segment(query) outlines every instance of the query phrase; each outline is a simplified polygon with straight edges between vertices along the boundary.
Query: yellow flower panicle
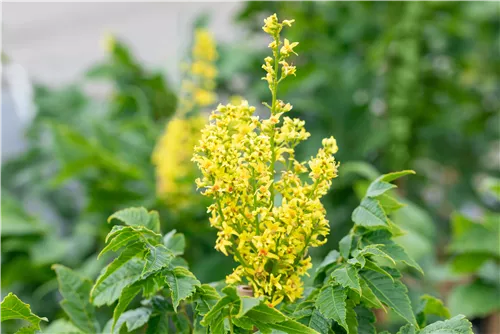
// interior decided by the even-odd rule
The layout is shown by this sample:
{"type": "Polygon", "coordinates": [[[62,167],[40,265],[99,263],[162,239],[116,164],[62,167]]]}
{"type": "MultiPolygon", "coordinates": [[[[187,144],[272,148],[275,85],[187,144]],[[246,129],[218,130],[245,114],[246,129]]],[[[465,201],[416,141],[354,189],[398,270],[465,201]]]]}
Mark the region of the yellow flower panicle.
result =
{"type": "Polygon", "coordinates": [[[307,162],[301,162],[295,159],[295,147],[311,135],[304,128],[304,120],[282,116],[293,108],[290,104],[277,99],[277,90],[279,82],[297,70],[285,61],[294,51],[298,43],[282,42],[279,36],[283,26],[292,24],[294,20],[279,22],[275,14],[265,20],[264,31],[273,37],[273,42],[268,46],[272,49],[273,57],[266,57],[262,66],[266,73],[263,79],[267,81],[272,95],[271,105],[264,103],[270,110],[270,118],[262,119],[254,115],[255,109],[244,100],[237,104],[219,105],[211,115],[211,121],[202,131],[202,138],[196,147],[193,158],[202,172],[202,177],[196,180],[198,188],[203,189],[202,194],[211,198],[215,201],[209,208],[211,226],[218,230],[215,248],[226,255],[232,255],[239,265],[225,281],[229,284],[239,284],[245,281],[252,286],[255,296],[265,296],[271,305],[276,305],[284,299],[292,301],[302,296],[303,286],[300,277],[306,274],[311,265],[308,248],[323,245],[329,232],[329,224],[325,217],[325,210],[319,199],[330,189],[331,180],[337,176],[338,164],[333,156],[338,150],[335,139],[331,137],[323,140],[323,147],[307,162]],[[306,174],[311,178],[309,182],[304,181],[306,174]]]}
{"type": "Polygon", "coordinates": [[[191,160],[194,149],[200,138],[201,130],[207,121],[207,116],[199,114],[199,110],[214,103],[217,97],[214,92],[217,69],[214,63],[218,58],[214,39],[210,32],[204,29],[196,29],[191,57],[192,61],[187,67],[186,79],[182,82],[178,109],[175,116],[168,123],[163,134],[160,138],[153,153],[152,160],[156,167],[157,181],[157,193],[167,201],[172,208],[182,209],[188,207],[196,193],[194,192],[193,181],[198,174],[196,169],[191,160]]]}

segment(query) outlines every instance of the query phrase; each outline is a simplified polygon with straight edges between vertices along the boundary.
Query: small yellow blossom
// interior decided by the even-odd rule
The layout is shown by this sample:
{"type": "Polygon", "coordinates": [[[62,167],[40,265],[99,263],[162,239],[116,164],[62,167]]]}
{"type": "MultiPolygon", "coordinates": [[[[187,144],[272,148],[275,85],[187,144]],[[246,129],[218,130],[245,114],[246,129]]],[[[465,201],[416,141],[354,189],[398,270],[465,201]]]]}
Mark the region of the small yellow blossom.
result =
{"type": "Polygon", "coordinates": [[[338,149],[335,139],[331,137],[324,140],[316,156],[305,162],[295,160],[295,147],[311,135],[305,130],[305,122],[299,119],[282,116],[293,108],[290,104],[277,99],[278,83],[289,75],[295,74],[295,66],[290,65],[284,60],[292,54],[297,42],[291,43],[285,39],[283,46],[279,36],[283,26],[290,26],[293,20],[279,22],[276,13],[266,19],[263,29],[274,39],[271,45],[273,57],[266,57],[262,67],[266,73],[265,77],[272,95],[272,105],[265,104],[270,110],[270,117],[262,119],[254,114],[256,109],[243,100],[233,104],[219,105],[210,117],[211,122],[205,125],[193,158],[203,175],[195,182],[202,190],[202,194],[211,198],[214,203],[208,207],[211,226],[218,230],[215,248],[225,254],[233,256],[240,265],[226,279],[227,284],[239,284],[246,281],[252,288],[255,297],[264,296],[270,306],[277,306],[282,300],[294,301],[302,296],[303,286],[301,279],[312,266],[308,251],[309,247],[317,247],[325,243],[329,230],[329,223],[325,216],[326,212],[320,200],[330,187],[332,179],[337,177],[338,164],[333,155],[338,149]],[[275,65],[282,64],[282,73],[279,79],[275,65]],[[310,180],[306,180],[308,173],[310,180]]]}
{"type": "MultiPolygon", "coordinates": [[[[214,103],[217,97],[213,90],[215,86],[215,78],[218,73],[214,63],[217,58],[217,53],[214,40],[210,32],[204,29],[196,29],[193,46],[191,64],[185,63],[182,67],[188,71],[186,77],[182,82],[178,107],[176,114],[168,123],[163,134],[158,141],[152,156],[152,161],[156,167],[157,181],[157,192],[160,197],[164,198],[171,208],[175,210],[186,208],[193,202],[193,198],[196,194],[192,183],[198,174],[194,164],[190,161],[196,144],[201,136],[200,131],[208,120],[206,116],[200,114],[201,109],[214,103]]],[[[209,169],[211,162],[207,160],[204,167],[209,169]]],[[[203,187],[202,183],[196,186],[203,187]]]]}
{"type": "Polygon", "coordinates": [[[280,50],[280,54],[283,56],[287,56],[291,54],[290,53],[297,55],[298,54],[293,51],[293,48],[297,46],[300,43],[296,42],[290,43],[288,39],[284,39],[284,44],[280,50]]]}

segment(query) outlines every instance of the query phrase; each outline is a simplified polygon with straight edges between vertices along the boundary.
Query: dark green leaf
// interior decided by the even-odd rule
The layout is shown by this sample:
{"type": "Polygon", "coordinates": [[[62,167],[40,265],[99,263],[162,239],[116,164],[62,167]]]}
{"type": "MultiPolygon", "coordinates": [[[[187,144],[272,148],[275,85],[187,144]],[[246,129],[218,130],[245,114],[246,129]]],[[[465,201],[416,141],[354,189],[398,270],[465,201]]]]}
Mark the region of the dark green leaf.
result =
{"type": "Polygon", "coordinates": [[[93,306],[90,302],[90,293],[92,286],[91,281],[80,276],[72,270],[61,265],[54,265],[53,268],[56,272],[59,285],[59,291],[64,299],[60,303],[65,312],[71,320],[74,325],[84,332],[99,332],[100,327],[95,315],[95,311],[93,306]]]}
{"type": "Polygon", "coordinates": [[[322,289],[316,301],[316,306],[319,310],[323,316],[324,316],[328,319],[333,319],[345,329],[348,330],[348,327],[346,321],[346,304],[347,292],[343,287],[339,286],[329,286],[322,289]]]}
{"type": "Polygon", "coordinates": [[[363,226],[368,228],[381,227],[388,227],[388,220],[379,202],[375,199],[367,197],[363,199],[360,205],[354,210],[352,215],[352,219],[355,224],[359,226],[363,226]]]}
{"type": "Polygon", "coordinates": [[[185,268],[181,267],[177,267],[172,270],[166,272],[166,281],[171,291],[172,300],[175,311],[176,310],[180,302],[185,299],[192,295],[201,284],[191,272],[185,268]]]}
{"type": "MultiPolygon", "coordinates": [[[[379,300],[388,306],[407,321],[413,325],[417,326],[416,320],[414,316],[410,301],[408,297],[408,291],[405,285],[398,280],[392,280],[385,275],[374,271],[366,271],[362,270],[361,275],[365,280],[367,284],[379,300]]],[[[394,270],[389,271],[393,272],[394,270]]]]}

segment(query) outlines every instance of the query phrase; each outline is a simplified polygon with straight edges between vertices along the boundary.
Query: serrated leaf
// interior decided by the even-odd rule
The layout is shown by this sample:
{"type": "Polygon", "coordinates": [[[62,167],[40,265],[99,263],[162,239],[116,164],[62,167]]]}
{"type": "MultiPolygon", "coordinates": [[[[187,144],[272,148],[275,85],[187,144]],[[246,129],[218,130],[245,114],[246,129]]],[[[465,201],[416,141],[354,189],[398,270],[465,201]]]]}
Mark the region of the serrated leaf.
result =
{"type": "Polygon", "coordinates": [[[118,320],[133,299],[138,295],[142,288],[140,281],[134,284],[123,289],[123,291],[119,298],[119,301],[113,312],[113,324],[111,330],[114,331],[114,328],[118,320]]]}
{"type": "Polygon", "coordinates": [[[282,322],[266,324],[273,329],[289,334],[317,334],[319,333],[311,328],[309,328],[302,324],[290,319],[287,320],[282,322]]]}
{"type": "Polygon", "coordinates": [[[0,305],[1,305],[1,313],[0,311],[1,322],[8,320],[18,319],[26,321],[30,323],[30,326],[33,330],[33,332],[40,329],[40,321],[49,321],[44,317],[40,317],[31,312],[30,305],[23,302],[13,293],[9,293],[3,300],[0,305]]]}
{"type": "Polygon", "coordinates": [[[220,296],[217,292],[215,288],[207,284],[203,284],[196,288],[196,300],[195,298],[196,306],[196,310],[198,314],[203,315],[209,312],[211,308],[215,305],[220,298],[220,296]]]}
{"type": "Polygon", "coordinates": [[[142,279],[143,278],[164,268],[170,265],[171,262],[175,255],[165,246],[160,244],[156,246],[148,246],[148,250],[146,255],[144,259],[145,259],[146,263],[141,274],[142,279]]]}
{"type": "MultiPolygon", "coordinates": [[[[377,298],[392,309],[403,318],[410,323],[418,327],[408,296],[408,291],[405,285],[400,280],[392,280],[387,276],[375,271],[368,271],[362,270],[361,275],[365,280],[370,289],[371,289],[377,298]]],[[[394,270],[390,270],[391,274],[394,270]]],[[[394,277],[396,275],[390,274],[394,277]]]]}
{"type": "Polygon", "coordinates": [[[184,235],[180,233],[176,233],[175,229],[167,233],[163,238],[163,244],[169,249],[176,255],[180,255],[184,254],[185,246],[185,239],[184,235]]]}
{"type": "Polygon", "coordinates": [[[346,321],[346,304],[347,292],[343,287],[339,286],[331,287],[333,286],[329,286],[322,289],[319,294],[315,304],[318,309],[321,313],[324,316],[328,319],[333,319],[347,331],[348,327],[346,321]]]}
{"type": "Polygon", "coordinates": [[[401,246],[392,242],[387,244],[380,247],[380,249],[396,262],[402,262],[409,266],[414,268],[419,271],[422,275],[424,274],[423,270],[418,263],[411,258],[401,246]]]}
{"type": "Polygon", "coordinates": [[[352,235],[350,234],[348,234],[341,239],[339,243],[339,248],[341,256],[345,259],[348,259],[350,252],[352,244],[352,235]]]}
{"type": "Polygon", "coordinates": [[[132,247],[128,247],[110,264],[105,268],[103,272],[98,278],[92,289],[91,294],[92,300],[94,305],[99,306],[106,304],[109,305],[117,300],[120,296],[123,289],[127,286],[132,284],[140,279],[144,264],[144,260],[136,256],[141,255],[143,251],[142,245],[133,245],[132,247]]]}
{"type": "Polygon", "coordinates": [[[381,176],[371,183],[367,190],[366,195],[366,196],[371,197],[375,197],[379,196],[383,194],[387,191],[391,189],[396,188],[396,185],[386,182],[381,180],[381,176]]]}
{"type": "Polygon", "coordinates": [[[248,318],[259,321],[266,324],[282,322],[286,320],[286,317],[282,313],[275,309],[270,307],[263,303],[258,304],[260,305],[255,306],[249,310],[246,314],[248,318]]]}
{"type": "Polygon", "coordinates": [[[383,306],[381,302],[375,295],[368,285],[364,279],[360,277],[360,284],[362,291],[361,299],[366,305],[367,306],[373,308],[383,308],[383,306]]]}
{"type": "Polygon", "coordinates": [[[356,291],[361,295],[361,290],[358,273],[356,268],[350,265],[349,265],[336,269],[330,276],[338,283],[344,287],[349,288],[356,291]]]}
{"type": "Polygon", "coordinates": [[[410,174],[415,174],[414,170],[402,170],[404,171],[390,173],[382,175],[377,178],[371,183],[366,192],[366,196],[371,197],[375,197],[379,196],[383,194],[387,191],[397,187],[389,182],[393,181],[403,176],[410,174]]]}
{"type": "Polygon", "coordinates": [[[363,334],[376,334],[376,329],[374,325],[375,323],[375,316],[372,311],[366,308],[367,307],[357,306],[355,310],[357,316],[358,326],[358,333],[363,334]]]}
{"type": "Polygon", "coordinates": [[[401,327],[397,334],[415,334],[417,333],[415,328],[416,327],[410,324],[406,324],[405,326],[401,327]]]}
{"type": "Polygon", "coordinates": [[[419,334],[429,334],[442,333],[465,334],[473,334],[472,329],[472,324],[462,315],[458,315],[449,320],[436,322],[425,327],[419,334]]]}
{"type": "Polygon", "coordinates": [[[138,207],[134,208],[127,208],[116,212],[108,218],[108,223],[115,219],[119,220],[127,225],[132,226],[143,226],[152,231],[158,233],[160,232],[160,225],[159,216],[156,211],[152,211],[148,212],[144,207],[138,207]]]}
{"type": "Polygon", "coordinates": [[[84,332],[100,332],[100,327],[95,315],[95,311],[93,306],[90,302],[90,293],[92,286],[91,281],[82,277],[70,269],[60,265],[55,265],[51,267],[55,270],[59,286],[59,291],[64,299],[60,302],[61,306],[74,325],[84,332]]]}
{"type": "Polygon", "coordinates": [[[141,307],[136,309],[127,311],[122,314],[116,323],[113,334],[119,334],[121,328],[125,323],[128,333],[136,329],[141,327],[148,322],[151,315],[151,310],[145,307],[141,307]]]}
{"type": "Polygon", "coordinates": [[[388,227],[388,220],[380,204],[377,200],[372,198],[366,197],[361,202],[359,206],[353,211],[352,218],[353,222],[357,225],[369,228],[380,227],[388,227]]]}
{"type": "MultiPolygon", "coordinates": [[[[204,326],[212,326],[212,324],[221,320],[220,318],[222,315],[222,310],[228,305],[234,302],[235,300],[229,296],[225,296],[218,300],[218,301],[210,310],[208,313],[207,312],[200,323],[204,326]]],[[[223,317],[222,320],[223,322],[223,317]]]]}
{"type": "MultiPolygon", "coordinates": [[[[357,318],[356,313],[354,310],[354,303],[352,300],[348,300],[347,303],[347,311],[346,315],[347,331],[348,334],[358,334],[358,322],[357,318]]],[[[362,333],[360,334],[364,334],[366,333],[362,333]]]]}
{"type": "Polygon", "coordinates": [[[255,326],[253,321],[247,317],[243,316],[244,317],[237,318],[233,318],[232,320],[233,324],[237,326],[238,327],[249,330],[252,330],[254,327],[255,326]]]}
{"type": "Polygon", "coordinates": [[[239,298],[241,299],[240,307],[239,311],[236,317],[240,317],[246,315],[246,313],[261,303],[261,299],[257,298],[243,296],[239,298]]]}
{"type": "Polygon", "coordinates": [[[124,247],[128,247],[134,243],[142,245],[145,247],[148,245],[155,245],[160,242],[153,239],[160,239],[162,236],[144,227],[140,226],[139,227],[133,226],[114,226],[111,232],[107,235],[106,240],[107,246],[99,253],[98,258],[106,253],[110,251],[117,251],[124,247]]]}
{"type": "Polygon", "coordinates": [[[406,205],[398,201],[398,200],[391,196],[387,194],[383,194],[379,196],[377,196],[377,200],[378,200],[383,209],[386,214],[390,214],[406,206],[406,205]]]}
{"type": "Polygon", "coordinates": [[[171,291],[172,301],[175,310],[176,310],[180,302],[185,299],[192,295],[201,284],[191,272],[185,268],[181,267],[177,267],[172,270],[166,272],[166,281],[171,291]]]}
{"type": "Polygon", "coordinates": [[[308,327],[322,334],[328,334],[331,327],[331,320],[327,319],[316,309],[314,309],[311,313],[308,323],[307,322],[308,327]]]}
{"type": "Polygon", "coordinates": [[[361,250],[359,254],[363,256],[367,255],[371,255],[381,257],[387,259],[395,265],[396,263],[394,259],[383,249],[384,245],[368,245],[361,250]]]}

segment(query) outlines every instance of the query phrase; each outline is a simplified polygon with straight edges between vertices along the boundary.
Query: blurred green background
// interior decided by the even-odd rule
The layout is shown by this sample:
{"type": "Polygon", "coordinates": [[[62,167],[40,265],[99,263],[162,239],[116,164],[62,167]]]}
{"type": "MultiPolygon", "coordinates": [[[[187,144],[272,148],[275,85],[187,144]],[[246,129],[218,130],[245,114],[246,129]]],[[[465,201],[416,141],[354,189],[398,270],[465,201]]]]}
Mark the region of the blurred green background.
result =
{"type": "MultiPolygon", "coordinates": [[[[340,174],[324,202],[332,226],[328,244],[313,251],[314,258],[319,259],[332,249],[351,227],[350,215],[366,182],[381,173],[412,168],[418,173],[399,182],[399,195],[408,205],[393,217],[394,221],[409,233],[398,240],[423,266],[426,276],[411,271],[405,276],[412,297],[424,292],[443,297],[453,314],[462,313],[472,319],[478,331],[487,333],[499,322],[500,296],[500,203],[498,198],[500,167],[500,4],[493,2],[250,2],[242,4],[231,20],[244,37],[233,43],[219,43],[217,91],[224,104],[230,96],[243,96],[257,107],[270,98],[259,67],[268,51],[261,30],[263,18],[273,13],[284,19],[295,19],[294,27],[286,31],[286,39],[298,42],[297,77],[283,83],[280,98],[294,106],[292,114],[305,120],[311,139],[299,147],[301,157],[306,159],[316,151],[323,137],[334,135],[339,147],[340,174]]],[[[203,200],[195,200],[187,210],[175,210],[156,195],[156,180],[151,154],[166,124],[175,112],[179,87],[171,77],[142,63],[119,38],[115,47],[74,84],[56,88],[35,84],[34,89],[35,116],[25,130],[26,150],[2,162],[2,224],[1,231],[2,297],[12,291],[31,304],[34,312],[53,320],[62,316],[52,264],[63,263],[94,279],[108,259],[94,260],[109,229],[106,218],[115,211],[130,206],[142,206],[160,211],[164,231],[176,229],[186,235],[188,260],[194,273],[204,282],[222,280],[231,270],[233,262],[213,249],[215,234],[209,227],[203,200]],[[92,97],[82,88],[82,83],[97,80],[113,87],[103,100],[92,97]]],[[[192,24],[211,26],[210,17],[202,17],[192,24]]],[[[187,54],[190,41],[185,41],[186,49],[178,52],[187,54]]],[[[383,323],[390,329],[390,317],[383,323]]]]}

